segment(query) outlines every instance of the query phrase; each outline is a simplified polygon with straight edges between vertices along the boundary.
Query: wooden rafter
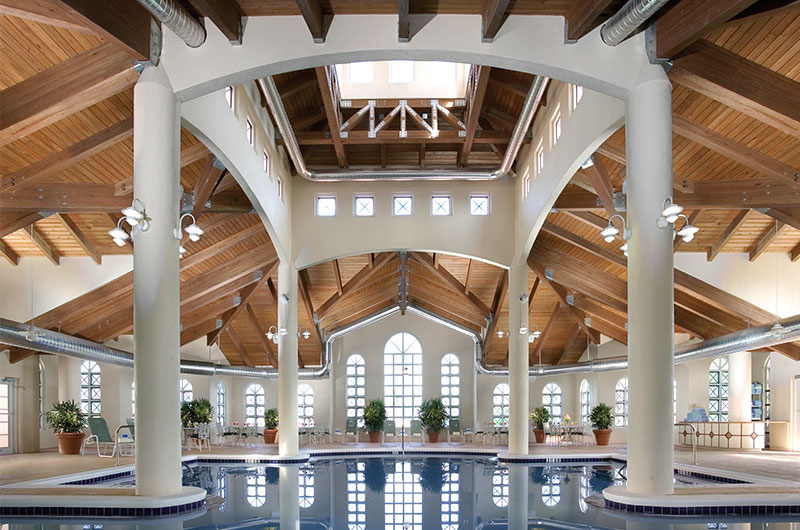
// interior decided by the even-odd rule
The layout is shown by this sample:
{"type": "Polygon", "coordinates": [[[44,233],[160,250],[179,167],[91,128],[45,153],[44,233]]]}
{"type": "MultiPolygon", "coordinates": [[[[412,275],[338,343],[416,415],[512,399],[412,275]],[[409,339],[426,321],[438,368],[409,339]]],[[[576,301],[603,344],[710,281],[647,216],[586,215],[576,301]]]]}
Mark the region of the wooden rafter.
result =
{"type": "Polygon", "coordinates": [[[562,307],[560,302],[557,302],[549,318],[538,339],[534,342],[534,346],[529,354],[529,364],[533,364],[537,360],[545,345],[562,311],[562,307]]]}
{"type": "MultiPolygon", "coordinates": [[[[483,65],[479,65],[474,69],[475,75],[474,86],[468,94],[468,108],[465,122],[466,128],[466,135],[459,154],[458,160],[461,167],[468,165],[469,154],[472,149],[478,124],[478,120],[482,109],[489,78],[491,74],[491,67],[483,65]]],[[[497,0],[491,0],[493,4],[501,4],[504,2],[497,0]]]]}
{"type": "Polygon", "coordinates": [[[785,209],[769,208],[762,213],[798,230],[800,230],[800,208],[794,208],[793,210],[785,209]]]}
{"type": "Polygon", "coordinates": [[[242,19],[243,13],[237,1],[238,0],[189,0],[193,7],[202,15],[210,19],[214,24],[225,36],[231,43],[241,44],[242,40],[242,19]]]}
{"type": "Polygon", "coordinates": [[[596,26],[598,19],[603,12],[610,4],[612,0],[598,0],[589,2],[574,2],[565,16],[566,31],[567,39],[576,41],[592,30],[596,26]]]}
{"type": "Polygon", "coordinates": [[[499,317],[499,313],[504,304],[508,289],[509,271],[504,269],[493,298],[491,315],[484,340],[484,348],[483,355],[485,356],[489,349],[495,339],[495,331],[499,317]]]}
{"type": "Polygon", "coordinates": [[[567,360],[567,356],[573,343],[577,340],[581,332],[579,325],[574,325],[573,328],[564,344],[561,354],[555,364],[564,364],[567,360]]]}
{"type": "Polygon", "coordinates": [[[599,197],[604,208],[610,217],[618,213],[614,205],[614,189],[609,174],[602,161],[598,157],[593,157],[593,164],[584,170],[589,177],[595,192],[599,197]]]}
{"type": "Polygon", "coordinates": [[[12,346],[8,347],[9,351],[9,360],[10,364],[15,364],[27,358],[38,354],[39,352],[35,350],[23,348],[12,346]]]}
{"type": "Polygon", "coordinates": [[[315,43],[320,44],[325,42],[326,30],[325,22],[319,0],[296,0],[296,3],[303,17],[315,43]]]}
{"type": "MultiPolygon", "coordinates": [[[[234,246],[254,236],[266,232],[260,223],[248,227],[237,232],[232,233],[225,238],[211,245],[193,251],[191,246],[187,246],[188,253],[181,259],[181,270],[185,270],[194,266],[210,258],[228,250],[234,246]]],[[[207,233],[212,230],[206,226],[205,229],[207,233]]]]}
{"type": "MultiPolygon", "coordinates": [[[[181,150],[180,161],[180,167],[182,168],[199,160],[207,156],[208,154],[208,149],[202,142],[198,142],[181,150]]],[[[115,193],[118,195],[127,195],[133,192],[133,177],[131,176],[120,182],[115,185],[115,193]]]]}
{"type": "Polygon", "coordinates": [[[323,338],[318,326],[309,289],[310,281],[307,269],[298,271],[298,287],[301,301],[307,317],[311,325],[311,332],[320,351],[320,356],[324,348],[323,338]]]}
{"type": "Polygon", "coordinates": [[[210,198],[212,193],[224,170],[219,168],[216,164],[216,160],[213,155],[208,157],[204,166],[197,180],[193,190],[194,196],[194,206],[192,211],[193,215],[198,216],[205,208],[207,202],[210,198]]]}
{"type": "Polygon", "coordinates": [[[51,263],[57,266],[60,264],[61,255],[46,239],[39,229],[35,225],[31,225],[23,231],[27,237],[51,263]]]}
{"type": "Polygon", "coordinates": [[[259,288],[265,281],[277,268],[279,262],[275,261],[270,267],[266,267],[262,269],[261,278],[240,291],[239,295],[240,299],[239,304],[222,315],[222,326],[217,330],[208,334],[207,339],[207,345],[211,345],[218,342],[221,334],[225,329],[245,308],[259,288]]]}
{"type": "Polygon", "coordinates": [[[130,206],[130,198],[115,195],[115,187],[110,184],[54,182],[40,188],[35,186],[27,186],[17,191],[0,194],[0,208],[17,211],[33,211],[83,213],[95,213],[119,211],[126,206],[130,206]]]}
{"type": "Polygon", "coordinates": [[[19,255],[4,242],[0,238],[0,254],[6,259],[13,265],[16,266],[19,262],[19,255]]]}
{"type": "Polygon", "coordinates": [[[742,11],[737,15],[726,22],[722,27],[726,28],[738,26],[769,18],[795,13],[800,11],[800,0],[762,0],[742,11]]]}
{"type": "MultiPolygon", "coordinates": [[[[626,165],[626,156],[625,149],[609,143],[608,142],[598,147],[596,152],[622,165],[626,165]]],[[[692,193],[694,190],[694,182],[687,177],[673,171],[673,188],[684,193],[692,193]]]]}
{"type": "Polygon", "coordinates": [[[231,341],[238,352],[244,363],[249,367],[253,367],[255,366],[238,335],[235,331],[232,325],[226,326],[226,331],[231,341]]]}
{"type": "Polygon", "coordinates": [[[331,262],[333,267],[336,284],[337,293],[341,296],[343,289],[342,279],[338,259],[332,259],[331,262]]]}
{"type": "MultiPolygon", "coordinates": [[[[625,267],[627,266],[627,260],[622,254],[618,254],[577,235],[574,233],[548,221],[545,221],[542,226],[543,231],[601,258],[612,263],[625,267]]],[[[603,227],[607,224],[603,223],[603,227]]]]}
{"type": "Polygon", "coordinates": [[[73,238],[89,257],[91,257],[99,266],[101,263],[101,255],[92,243],[80,229],[72,218],[66,214],[56,214],[57,217],[73,238]]]}
{"type": "Polygon", "coordinates": [[[410,256],[417,262],[433,273],[449,287],[455,291],[485,317],[490,315],[491,309],[476,296],[471,292],[467,290],[463,284],[442,266],[435,263],[435,258],[431,257],[424,253],[415,252],[411,252],[410,256]]]}
{"type": "Polygon", "coordinates": [[[277,354],[274,350],[272,342],[267,337],[254,311],[249,303],[248,303],[245,308],[246,315],[258,338],[270,363],[276,368],[278,368],[278,358],[277,354]]]}
{"type": "Polygon", "coordinates": [[[484,0],[482,8],[482,40],[485,42],[491,42],[496,36],[506,18],[506,11],[511,0],[484,0]]]}
{"type": "Polygon", "coordinates": [[[747,209],[739,211],[736,216],[720,235],[707,252],[707,261],[712,261],[721,252],[724,247],[733,236],[743,225],[746,221],[752,210],[747,209]]]}
{"type": "Polygon", "coordinates": [[[410,0],[398,0],[398,42],[405,43],[409,42],[410,38],[410,31],[409,8],[410,0]]]}
{"type": "MultiPolygon", "coordinates": [[[[687,218],[689,223],[687,224],[696,225],[696,222],[702,211],[701,209],[695,209],[687,218]]],[[[676,237],[673,244],[673,252],[676,252],[678,249],[684,242],[682,237],[676,237]]]]}
{"type": "Polygon", "coordinates": [[[83,33],[94,33],[91,29],[85,25],[85,21],[77,17],[72,13],[64,9],[54,0],[3,0],[0,4],[0,14],[14,16],[22,19],[31,20],[39,23],[83,33]]]}
{"type": "Polygon", "coordinates": [[[336,293],[332,296],[317,309],[317,315],[320,320],[330,313],[333,308],[351,293],[356,290],[368,280],[381,268],[392,260],[396,258],[396,253],[387,252],[380,255],[375,261],[374,265],[369,264],[364,267],[343,286],[342,294],[336,293]]]}
{"type": "Polygon", "coordinates": [[[43,218],[43,215],[37,212],[24,212],[5,210],[0,207],[0,238],[4,237],[33,223],[43,218]]]}
{"type": "Polygon", "coordinates": [[[755,261],[759,256],[763,254],[776,239],[782,233],[788,228],[787,224],[777,221],[767,227],[749,251],[749,261],[755,261]]]}
{"type": "Polygon", "coordinates": [[[338,163],[341,168],[347,167],[347,160],[344,146],[340,133],[341,120],[338,105],[338,99],[337,90],[333,77],[336,75],[333,67],[324,66],[315,68],[315,72],[317,77],[326,115],[328,120],[331,137],[338,163]]]}

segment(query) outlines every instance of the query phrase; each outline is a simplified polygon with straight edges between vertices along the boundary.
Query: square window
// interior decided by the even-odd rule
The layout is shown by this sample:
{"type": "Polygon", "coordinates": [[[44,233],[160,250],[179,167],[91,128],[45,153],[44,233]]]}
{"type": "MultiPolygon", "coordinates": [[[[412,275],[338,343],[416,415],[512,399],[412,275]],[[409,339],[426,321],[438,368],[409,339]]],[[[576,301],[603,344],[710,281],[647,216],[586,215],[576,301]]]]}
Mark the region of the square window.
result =
{"type": "Polygon", "coordinates": [[[414,61],[398,60],[390,61],[389,66],[389,83],[412,83],[414,80],[414,61]]]}
{"type": "Polygon", "coordinates": [[[451,214],[451,197],[448,195],[433,195],[431,199],[431,215],[438,216],[447,216],[451,214]]]}
{"type": "Polygon", "coordinates": [[[254,132],[253,125],[250,118],[247,118],[246,123],[246,135],[248,143],[252,146],[254,143],[254,132]]]}
{"type": "Polygon", "coordinates": [[[456,82],[456,64],[451,62],[442,62],[434,61],[429,63],[430,65],[430,79],[431,83],[442,84],[452,83],[456,82]]]}
{"type": "Polygon", "coordinates": [[[355,84],[370,83],[374,82],[374,62],[360,62],[350,63],[348,69],[348,78],[349,82],[355,84]]]}
{"type": "Polygon", "coordinates": [[[316,203],[316,216],[336,216],[336,198],[333,196],[318,196],[316,203]]]}
{"type": "Polygon", "coordinates": [[[355,201],[355,216],[374,216],[374,197],[370,196],[356,196],[355,201]]]}
{"type": "Polygon", "coordinates": [[[560,112],[556,112],[555,116],[552,123],[552,144],[555,145],[559,139],[561,134],[561,116],[560,112]]]}
{"type": "Polygon", "coordinates": [[[484,216],[489,215],[489,195],[472,195],[470,198],[470,215],[477,216],[484,216]]]}
{"type": "Polygon", "coordinates": [[[408,195],[398,195],[393,198],[393,215],[398,216],[408,216],[412,215],[413,207],[413,197],[408,195]]]}
{"type": "Polygon", "coordinates": [[[269,162],[270,161],[268,152],[265,150],[263,153],[263,169],[265,173],[269,176],[270,173],[269,162]]]}
{"type": "Polygon", "coordinates": [[[225,88],[225,97],[226,101],[231,109],[235,108],[234,107],[234,88],[231,86],[229,86],[225,88]]]}

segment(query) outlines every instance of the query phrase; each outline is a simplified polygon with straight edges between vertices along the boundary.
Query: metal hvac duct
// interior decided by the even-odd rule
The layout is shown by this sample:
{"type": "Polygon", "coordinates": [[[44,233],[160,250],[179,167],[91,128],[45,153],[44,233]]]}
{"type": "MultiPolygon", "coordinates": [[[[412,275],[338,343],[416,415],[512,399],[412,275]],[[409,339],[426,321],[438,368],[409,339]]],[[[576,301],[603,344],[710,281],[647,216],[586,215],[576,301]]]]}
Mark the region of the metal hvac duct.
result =
{"type": "Polygon", "coordinates": [[[515,126],[503,159],[499,168],[493,171],[441,170],[362,170],[356,171],[346,170],[315,172],[307,168],[294,132],[284,107],[279,93],[271,76],[257,80],[274,117],[288,153],[300,175],[308,180],[320,182],[353,181],[373,181],[389,179],[416,180],[495,180],[503,177],[509,173],[531,123],[536,110],[546,90],[549,78],[536,76],[526,96],[521,113],[515,126]]]}
{"type": "Polygon", "coordinates": [[[180,38],[189,46],[193,48],[197,48],[205,42],[206,36],[205,28],[181,6],[174,0],[136,0],[150,12],[154,18],[160,21],[180,38]]]}
{"type": "Polygon", "coordinates": [[[663,6],[670,0],[629,0],[623,7],[602,26],[600,34],[604,43],[610,46],[615,46],[621,43],[629,36],[644,22],[656,13],[663,6]]]}

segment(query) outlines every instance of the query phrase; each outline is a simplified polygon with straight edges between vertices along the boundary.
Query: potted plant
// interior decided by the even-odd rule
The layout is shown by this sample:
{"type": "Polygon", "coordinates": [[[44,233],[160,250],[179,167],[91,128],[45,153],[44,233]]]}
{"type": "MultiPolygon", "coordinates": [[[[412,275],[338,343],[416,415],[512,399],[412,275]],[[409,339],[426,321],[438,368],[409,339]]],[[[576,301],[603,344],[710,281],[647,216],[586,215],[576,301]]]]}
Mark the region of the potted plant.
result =
{"type": "Polygon", "coordinates": [[[422,427],[428,435],[430,443],[437,443],[440,431],[445,428],[449,415],[440,398],[431,398],[423,402],[419,409],[419,417],[422,427]]]}
{"type": "Polygon", "coordinates": [[[266,411],[264,419],[265,421],[263,435],[265,445],[266,444],[273,444],[275,441],[279,421],[277,408],[271,408],[266,411]]]}
{"type": "Polygon", "coordinates": [[[363,418],[365,429],[368,432],[371,443],[376,443],[380,441],[380,436],[383,429],[386,418],[386,412],[383,400],[377,399],[369,402],[366,406],[363,413],[363,418]]]}
{"type": "Polygon", "coordinates": [[[545,437],[544,424],[550,421],[551,417],[550,411],[545,406],[541,406],[534,409],[530,414],[531,423],[533,422],[535,439],[537,443],[544,443],[545,437]]]}
{"type": "Polygon", "coordinates": [[[205,398],[200,398],[192,402],[192,418],[194,423],[203,423],[207,424],[212,422],[213,408],[209,400],[205,398]]]}
{"type": "Polygon", "coordinates": [[[603,446],[608,445],[612,430],[611,429],[613,420],[612,409],[604,403],[600,403],[591,409],[590,420],[592,424],[597,446],[603,446]]]}
{"type": "Polygon", "coordinates": [[[87,425],[87,418],[78,405],[72,400],[68,401],[63,401],[54,403],[52,410],[48,411],[45,416],[46,421],[52,429],[58,441],[60,454],[68,455],[79,454],[82,443],[85,436],[83,430],[87,425]]]}
{"type": "Polygon", "coordinates": [[[193,404],[191,401],[185,401],[181,402],[180,409],[180,416],[182,427],[185,428],[189,427],[193,424],[194,420],[193,415],[194,417],[193,404]]]}

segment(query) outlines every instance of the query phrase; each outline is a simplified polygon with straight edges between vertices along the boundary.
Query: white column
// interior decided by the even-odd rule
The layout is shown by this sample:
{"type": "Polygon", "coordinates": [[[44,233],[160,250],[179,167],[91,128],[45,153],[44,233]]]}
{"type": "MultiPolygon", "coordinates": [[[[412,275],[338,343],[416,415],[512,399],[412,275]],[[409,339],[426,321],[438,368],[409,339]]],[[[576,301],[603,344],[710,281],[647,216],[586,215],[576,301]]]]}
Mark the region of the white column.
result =
{"type": "Polygon", "coordinates": [[[134,231],[134,368],[136,386],[136,491],[138,495],[161,495],[181,492],[181,452],[179,406],[180,305],[178,241],[173,238],[172,232],[178,221],[179,204],[180,118],[179,104],[163,68],[146,67],[134,89],[134,196],[143,202],[152,221],[148,232],[134,231]]]}
{"type": "Polygon", "coordinates": [[[529,430],[528,426],[529,404],[529,379],[528,374],[529,360],[527,336],[528,320],[528,301],[523,302],[519,299],[522,294],[528,295],[528,269],[527,264],[511,266],[509,273],[509,290],[508,294],[509,316],[508,342],[509,346],[509,384],[510,388],[509,425],[509,445],[508,450],[510,454],[521,455],[528,455],[529,430]],[[526,330],[525,334],[518,333],[522,327],[526,330]]]}
{"type": "Polygon", "coordinates": [[[628,261],[629,389],[628,470],[627,489],[632,493],[652,495],[673,493],[673,426],[672,393],[674,335],[673,330],[673,241],[671,228],[661,230],[656,224],[666,198],[672,195],[672,175],[671,86],[662,71],[660,77],[642,82],[633,88],[626,103],[627,217],[631,232],[628,261]]]}
{"type": "Polygon", "coordinates": [[[299,452],[299,443],[297,419],[298,354],[297,323],[298,302],[297,297],[298,271],[293,265],[281,262],[278,269],[278,295],[280,299],[285,294],[288,298],[288,303],[279,302],[278,327],[286,330],[286,334],[281,336],[278,346],[279,367],[278,372],[279,451],[280,456],[296,456],[299,452]]]}
{"type": "Polygon", "coordinates": [[[295,465],[286,465],[279,468],[279,503],[280,525],[280,529],[296,530],[300,530],[300,521],[298,495],[299,479],[299,467],[295,465]]]}
{"type": "Polygon", "coordinates": [[[729,365],[728,382],[728,421],[747,422],[752,421],[751,364],[751,353],[748,351],[733,353],[728,356],[729,365]]]}
{"type": "Polygon", "coordinates": [[[508,528],[519,529],[524,528],[528,528],[528,504],[529,496],[528,485],[529,481],[528,472],[528,466],[519,464],[509,464],[509,493],[508,516],[508,528]]]}

